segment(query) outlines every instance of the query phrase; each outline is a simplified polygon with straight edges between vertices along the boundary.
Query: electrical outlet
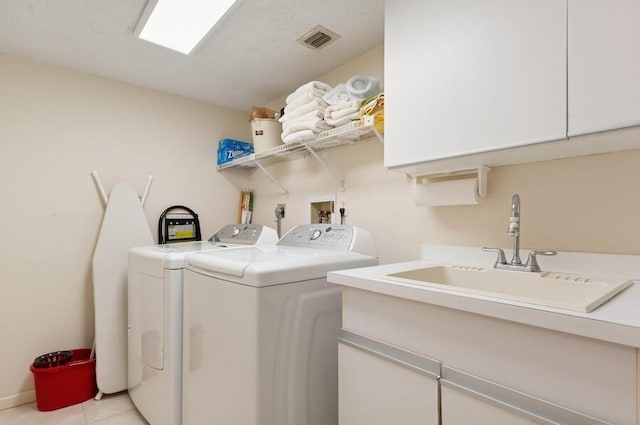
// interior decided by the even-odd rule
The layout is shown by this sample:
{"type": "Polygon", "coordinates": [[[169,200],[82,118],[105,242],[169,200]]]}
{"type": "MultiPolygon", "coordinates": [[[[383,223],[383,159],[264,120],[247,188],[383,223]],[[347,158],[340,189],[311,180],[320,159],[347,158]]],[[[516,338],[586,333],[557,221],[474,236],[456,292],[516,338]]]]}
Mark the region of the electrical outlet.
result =
{"type": "Polygon", "coordinates": [[[277,204],[277,208],[281,210],[281,218],[285,218],[285,204],[277,204]]]}

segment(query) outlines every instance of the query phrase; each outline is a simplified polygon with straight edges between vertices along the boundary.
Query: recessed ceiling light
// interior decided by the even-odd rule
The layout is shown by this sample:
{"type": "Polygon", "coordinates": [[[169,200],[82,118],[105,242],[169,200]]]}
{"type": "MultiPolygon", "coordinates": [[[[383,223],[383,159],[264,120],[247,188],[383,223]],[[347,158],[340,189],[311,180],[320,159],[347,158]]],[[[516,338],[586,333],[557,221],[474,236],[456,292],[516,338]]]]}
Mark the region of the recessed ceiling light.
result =
{"type": "Polygon", "coordinates": [[[150,42],[188,55],[233,4],[236,0],[149,0],[138,25],[144,24],[137,37],[150,42]]]}

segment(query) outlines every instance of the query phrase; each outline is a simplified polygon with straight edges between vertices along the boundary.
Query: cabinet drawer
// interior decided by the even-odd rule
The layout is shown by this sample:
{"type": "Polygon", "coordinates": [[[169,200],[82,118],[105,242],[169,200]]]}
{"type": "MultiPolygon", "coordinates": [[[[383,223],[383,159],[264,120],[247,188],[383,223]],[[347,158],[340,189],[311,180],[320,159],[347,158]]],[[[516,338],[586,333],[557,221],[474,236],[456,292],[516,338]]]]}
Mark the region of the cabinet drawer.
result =
{"type": "Polygon", "coordinates": [[[430,359],[358,335],[343,331],[339,341],[339,425],[386,425],[396,423],[406,425],[438,425],[439,390],[438,385],[439,363],[430,359]]]}
{"type": "Polygon", "coordinates": [[[557,424],[570,425],[604,425],[608,423],[506,387],[449,367],[443,366],[441,382],[442,423],[448,425],[461,425],[469,423],[469,418],[473,418],[474,425],[528,425],[532,424],[553,425],[557,424]]]}

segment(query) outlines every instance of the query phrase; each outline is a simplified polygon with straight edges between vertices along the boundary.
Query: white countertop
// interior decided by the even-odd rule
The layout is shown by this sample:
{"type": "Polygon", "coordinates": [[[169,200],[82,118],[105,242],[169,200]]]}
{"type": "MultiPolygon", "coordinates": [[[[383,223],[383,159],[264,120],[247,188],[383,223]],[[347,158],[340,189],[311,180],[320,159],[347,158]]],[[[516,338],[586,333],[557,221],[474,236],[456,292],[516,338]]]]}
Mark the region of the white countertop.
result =
{"type": "MultiPolygon", "coordinates": [[[[455,264],[478,265],[488,268],[492,266],[494,258],[481,251],[479,247],[450,247],[425,245],[421,260],[328,273],[328,281],[340,285],[473,313],[597,339],[640,348],[640,256],[559,252],[557,257],[540,258],[541,267],[545,270],[571,273],[603,275],[634,279],[634,283],[615,297],[589,313],[577,312],[512,301],[486,296],[466,294],[445,288],[424,286],[418,283],[402,282],[387,277],[388,274],[445,263],[455,264]]],[[[526,251],[520,255],[525,259],[526,251]]]]}

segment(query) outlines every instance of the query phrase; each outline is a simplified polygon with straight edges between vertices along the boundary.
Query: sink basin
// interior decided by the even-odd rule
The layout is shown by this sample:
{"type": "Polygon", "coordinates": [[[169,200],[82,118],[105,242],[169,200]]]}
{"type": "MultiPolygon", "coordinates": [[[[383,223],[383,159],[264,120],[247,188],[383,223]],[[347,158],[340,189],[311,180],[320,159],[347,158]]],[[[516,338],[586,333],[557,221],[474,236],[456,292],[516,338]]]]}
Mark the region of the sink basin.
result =
{"type": "Polygon", "coordinates": [[[565,273],[547,272],[535,273],[519,271],[500,270],[466,266],[440,265],[390,274],[387,276],[401,281],[433,287],[444,288],[469,294],[481,295],[580,312],[588,312],[592,311],[629,286],[633,281],[613,278],[593,278],[565,273]]]}

